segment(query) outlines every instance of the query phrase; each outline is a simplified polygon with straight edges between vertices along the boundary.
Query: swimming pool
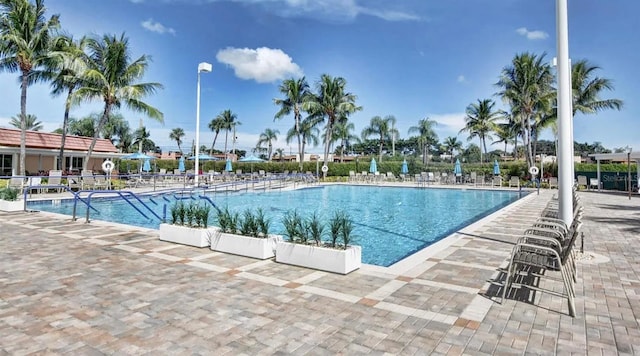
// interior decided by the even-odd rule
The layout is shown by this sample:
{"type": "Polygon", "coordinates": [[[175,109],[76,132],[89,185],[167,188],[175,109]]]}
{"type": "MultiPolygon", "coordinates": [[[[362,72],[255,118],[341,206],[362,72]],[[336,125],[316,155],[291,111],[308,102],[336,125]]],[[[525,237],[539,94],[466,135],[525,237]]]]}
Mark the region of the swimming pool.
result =
{"type": "MultiPolygon", "coordinates": [[[[399,187],[382,187],[339,185],[333,185],[287,191],[225,193],[207,194],[219,208],[228,207],[232,211],[241,213],[248,208],[262,207],[272,223],[272,232],[283,234],[282,217],[289,211],[295,210],[305,218],[316,212],[326,221],[337,210],[345,211],[351,216],[356,226],[353,243],[362,246],[362,259],[364,263],[385,266],[389,266],[481,218],[519,199],[521,195],[517,192],[494,190],[426,189],[399,187]]],[[[145,219],[122,200],[93,198],[91,203],[99,212],[91,212],[91,218],[157,229],[160,221],[145,219]]],[[[73,205],[71,201],[28,202],[28,208],[71,215],[73,205]]],[[[157,196],[151,199],[147,197],[142,199],[162,217],[163,204],[171,205],[162,197],[157,196]]],[[[86,207],[78,202],[77,215],[82,218],[86,213],[86,207]]],[[[174,195],[166,195],[167,200],[175,201],[174,195]]],[[[213,216],[211,222],[215,225],[213,216]]]]}

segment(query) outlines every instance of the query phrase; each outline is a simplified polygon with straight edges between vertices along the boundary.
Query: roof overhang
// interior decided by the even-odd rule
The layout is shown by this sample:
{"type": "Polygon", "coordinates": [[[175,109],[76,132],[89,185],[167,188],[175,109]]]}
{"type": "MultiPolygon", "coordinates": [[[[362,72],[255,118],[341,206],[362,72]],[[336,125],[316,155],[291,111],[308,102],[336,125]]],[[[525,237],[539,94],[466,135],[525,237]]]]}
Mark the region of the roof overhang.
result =
{"type": "MultiPolygon", "coordinates": [[[[60,151],[57,149],[49,149],[27,148],[26,151],[27,155],[58,156],[60,151]]],[[[97,158],[119,158],[128,154],[124,153],[102,152],[94,151],[91,156],[97,158]]],[[[19,148],[17,147],[0,146],[0,154],[19,154],[19,148]]],[[[69,150],[65,150],[64,153],[66,157],[81,157],[87,155],[87,151],[69,150]]]]}
{"type": "MultiPolygon", "coordinates": [[[[596,161],[605,160],[610,160],[625,161],[629,158],[629,154],[625,152],[622,153],[608,153],[590,154],[589,157],[593,157],[596,161]]],[[[640,160],[640,152],[631,152],[630,157],[631,160],[640,160]]]]}

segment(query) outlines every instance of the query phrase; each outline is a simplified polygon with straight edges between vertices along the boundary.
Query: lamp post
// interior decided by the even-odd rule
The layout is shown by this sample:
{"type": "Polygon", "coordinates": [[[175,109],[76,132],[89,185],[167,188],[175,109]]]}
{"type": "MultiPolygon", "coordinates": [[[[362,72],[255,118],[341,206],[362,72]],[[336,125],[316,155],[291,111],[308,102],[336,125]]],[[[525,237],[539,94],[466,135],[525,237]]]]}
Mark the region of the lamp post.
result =
{"type": "Polygon", "coordinates": [[[630,161],[630,157],[632,150],[632,148],[628,146],[627,147],[627,156],[628,176],[628,195],[629,201],[631,198],[631,180],[630,161]]]}
{"type": "Polygon", "coordinates": [[[200,115],[200,72],[212,72],[212,65],[205,62],[201,62],[198,66],[197,85],[197,89],[196,128],[195,151],[195,170],[194,185],[197,187],[199,184],[199,147],[200,115]]]}

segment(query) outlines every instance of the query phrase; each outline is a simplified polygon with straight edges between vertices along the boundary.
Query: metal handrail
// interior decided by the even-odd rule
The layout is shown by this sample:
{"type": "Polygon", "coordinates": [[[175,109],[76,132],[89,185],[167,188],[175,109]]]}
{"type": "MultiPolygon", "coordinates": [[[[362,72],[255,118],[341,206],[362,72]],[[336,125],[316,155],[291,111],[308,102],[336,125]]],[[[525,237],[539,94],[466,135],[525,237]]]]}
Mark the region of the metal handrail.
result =
{"type": "MultiPolygon", "coordinates": [[[[74,195],[74,200],[77,199],[81,201],[86,205],[87,205],[88,209],[92,209],[96,212],[98,212],[94,207],[90,206],[90,204],[86,201],[77,195],[81,192],[75,192],[70,188],[65,185],[30,185],[26,187],[23,193],[24,206],[24,210],[26,211],[27,197],[28,194],[31,189],[49,189],[62,188],[74,195]]],[[[75,211],[75,205],[74,208],[75,211]]]]}
{"type": "MultiPolygon", "coordinates": [[[[79,194],[88,192],[87,199],[86,197],[88,206],[92,208],[91,205],[91,198],[94,194],[115,195],[120,197],[130,205],[144,217],[147,219],[150,219],[147,215],[130,201],[127,197],[132,197],[145,207],[149,212],[159,220],[164,222],[166,219],[162,218],[146,204],[134,193],[130,191],[122,191],[100,190],[87,190],[83,191],[79,191],[76,195],[76,199],[74,199],[73,220],[76,220],[76,208],[77,200],[80,199],[79,194]]],[[[90,209],[87,209],[86,218],[86,223],[90,223],[90,209]]],[[[166,209],[163,210],[166,212],[166,209]]]]}
{"type": "Polygon", "coordinates": [[[221,212],[221,211],[209,197],[203,195],[199,195],[199,198],[208,202],[219,212],[221,212]]]}

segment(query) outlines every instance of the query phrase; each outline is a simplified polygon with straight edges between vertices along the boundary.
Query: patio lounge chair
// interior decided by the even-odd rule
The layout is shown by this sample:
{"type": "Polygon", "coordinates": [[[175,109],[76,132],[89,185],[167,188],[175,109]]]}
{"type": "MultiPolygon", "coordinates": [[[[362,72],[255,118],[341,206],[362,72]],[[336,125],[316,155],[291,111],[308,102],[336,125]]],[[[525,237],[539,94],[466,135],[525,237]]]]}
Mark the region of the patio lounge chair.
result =
{"type": "Polygon", "coordinates": [[[12,176],[9,181],[8,186],[10,188],[17,189],[19,190],[19,194],[22,194],[22,192],[25,186],[25,179],[22,177],[18,177],[12,176]]]}
{"type": "Polygon", "coordinates": [[[514,187],[519,188],[520,186],[520,178],[517,176],[511,176],[509,180],[509,187],[514,187]]]}
{"type": "Polygon", "coordinates": [[[549,188],[558,188],[558,178],[556,177],[550,177],[549,180],[549,188]]]}
{"type": "Polygon", "coordinates": [[[582,175],[578,175],[580,176],[577,176],[577,184],[578,188],[582,187],[587,188],[588,184],[587,181],[587,177],[582,175]]]}
{"type": "Polygon", "coordinates": [[[501,187],[502,185],[502,177],[500,176],[494,176],[492,180],[492,187],[495,186],[501,187]]]}
{"type": "Polygon", "coordinates": [[[589,189],[593,188],[595,189],[599,189],[599,182],[597,178],[591,178],[589,181],[589,189]]]}
{"type": "MultiPolygon", "coordinates": [[[[531,280],[539,280],[550,271],[556,271],[560,273],[565,292],[562,296],[567,297],[569,314],[575,317],[575,305],[574,301],[575,293],[574,284],[576,280],[576,270],[574,245],[580,230],[582,213],[580,208],[571,227],[568,230],[562,221],[544,218],[536,222],[533,227],[525,231],[524,235],[520,238],[512,251],[502,295],[503,301],[517,277],[521,281],[520,285],[524,285],[524,281],[531,280]],[[527,276],[532,278],[523,278],[523,274],[527,276]]],[[[536,286],[529,286],[530,289],[541,290],[536,286]]]]}
{"type": "Polygon", "coordinates": [[[50,170],[49,173],[48,180],[46,186],[57,186],[57,187],[51,188],[47,188],[47,192],[48,190],[49,189],[55,189],[58,193],[62,191],[63,188],[59,187],[60,186],[62,185],[62,171],[60,170],[50,170]]]}

